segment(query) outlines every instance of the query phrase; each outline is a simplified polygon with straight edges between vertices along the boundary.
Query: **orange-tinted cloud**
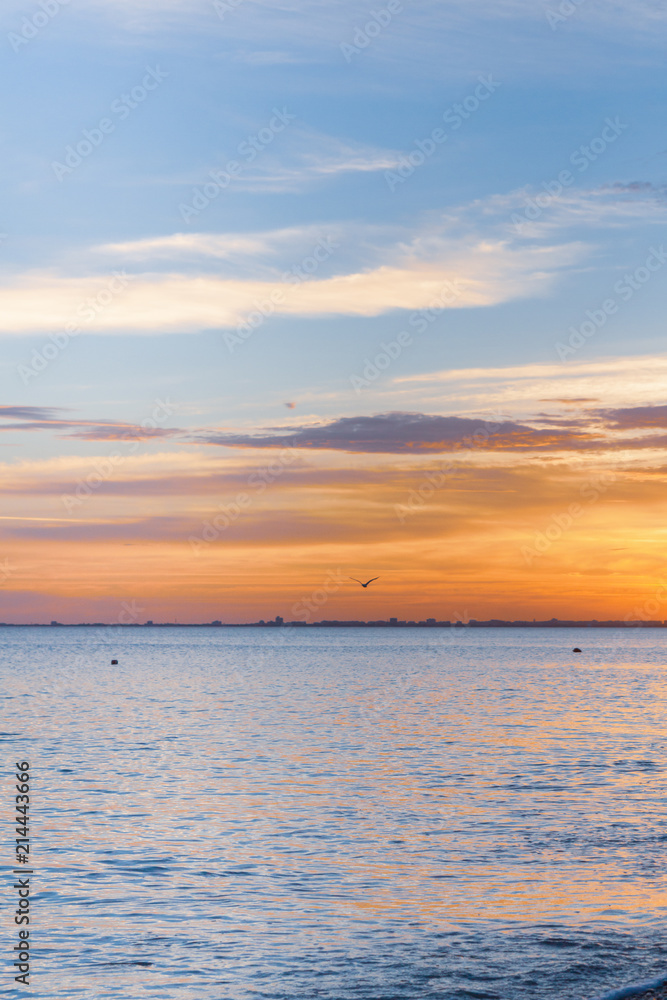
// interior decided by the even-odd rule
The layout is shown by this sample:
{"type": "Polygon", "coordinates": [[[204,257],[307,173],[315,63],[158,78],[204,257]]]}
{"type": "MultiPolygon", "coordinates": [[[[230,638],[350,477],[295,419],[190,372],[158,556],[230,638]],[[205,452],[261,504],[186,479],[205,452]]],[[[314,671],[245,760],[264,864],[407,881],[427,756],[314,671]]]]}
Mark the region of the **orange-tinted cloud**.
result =
{"type": "Polygon", "coordinates": [[[587,410],[576,417],[539,413],[529,422],[518,422],[508,418],[479,418],[397,411],[372,415],[344,416],[325,423],[269,428],[240,433],[212,430],[191,431],[183,428],[150,426],[107,420],[78,420],[62,417],[56,409],[0,406],[0,419],[14,418],[12,423],[0,423],[0,431],[52,431],[62,436],[88,441],[121,441],[172,438],[184,443],[219,445],[227,448],[327,450],[366,453],[443,453],[463,448],[478,451],[559,451],[608,448],[621,444],[625,448],[665,447],[667,440],[664,436],[620,438],[612,432],[667,428],[667,406],[647,406],[587,410]]]}
{"type": "MultiPolygon", "coordinates": [[[[3,465],[1,478],[0,565],[6,557],[17,568],[0,586],[9,619],[26,620],[36,617],[96,620],[111,618],[118,601],[137,598],[149,618],[248,620],[294,614],[293,608],[318,589],[331,568],[346,576],[382,576],[372,594],[340,584],[314,618],[452,618],[456,610],[474,617],[624,617],[656,590],[666,565],[662,553],[664,496],[667,462],[662,429],[664,406],[642,406],[545,413],[528,420],[398,412],[239,432],[170,428],[159,455],[109,445],[118,457],[72,455],[3,465]]],[[[103,420],[77,420],[69,411],[19,406],[0,411],[6,422],[40,433],[73,434],[106,442],[136,425],[103,420]]]]}

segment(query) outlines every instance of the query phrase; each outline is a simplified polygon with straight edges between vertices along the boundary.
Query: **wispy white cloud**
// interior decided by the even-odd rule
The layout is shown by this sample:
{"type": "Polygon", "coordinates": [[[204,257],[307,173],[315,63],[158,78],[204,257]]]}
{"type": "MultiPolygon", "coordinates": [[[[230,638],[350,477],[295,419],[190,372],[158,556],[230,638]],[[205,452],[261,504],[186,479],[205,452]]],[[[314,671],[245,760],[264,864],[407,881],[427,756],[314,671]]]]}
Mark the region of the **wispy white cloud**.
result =
{"type": "Polygon", "coordinates": [[[94,248],[95,251],[103,254],[153,260],[160,257],[185,259],[191,256],[199,256],[230,259],[239,255],[248,256],[258,256],[271,250],[280,237],[280,233],[240,234],[180,233],[167,236],[151,237],[137,240],[106,244],[94,248]]]}
{"type": "Polygon", "coordinates": [[[575,180],[570,187],[551,187],[551,194],[547,185],[557,183],[556,177],[545,177],[544,184],[491,195],[447,211],[438,224],[458,233],[482,230],[518,240],[532,240],[561,238],[564,232],[586,232],[589,237],[594,230],[604,230],[643,225],[664,224],[667,216],[667,201],[664,188],[645,181],[632,181],[609,184],[595,188],[578,187],[575,180]]]}
{"type": "MultiPolygon", "coordinates": [[[[492,305],[549,292],[560,271],[580,261],[586,249],[578,243],[517,250],[506,243],[486,241],[454,245],[443,242],[438,246],[431,243],[428,253],[416,246],[392,250],[392,261],[370,269],[288,284],[276,280],[228,279],[204,275],[137,273],[84,327],[89,332],[135,332],[152,333],[185,332],[238,326],[263,303],[275,315],[308,316],[378,316],[393,310],[412,310],[443,305],[443,295],[451,307],[464,308],[492,305]]],[[[0,329],[13,333],[30,333],[78,322],[89,301],[100,294],[101,277],[75,278],[46,273],[26,274],[11,286],[0,287],[0,329]]]]}
{"type": "MultiPolygon", "coordinates": [[[[397,168],[404,158],[399,150],[379,148],[370,144],[326,134],[303,122],[290,120],[289,127],[282,131],[276,145],[266,145],[258,154],[256,144],[257,134],[264,122],[251,126],[244,141],[242,131],[239,135],[240,142],[219,155],[216,162],[203,163],[184,174],[155,177],[154,182],[164,184],[192,185],[190,191],[185,186],[181,192],[182,200],[187,203],[195,191],[211,180],[210,171],[224,169],[232,159],[241,165],[234,176],[230,192],[272,193],[301,192],[304,186],[327,181],[346,174],[371,174],[397,168]]],[[[295,118],[293,106],[283,107],[291,120],[295,118]]]]}
{"type": "Polygon", "coordinates": [[[413,405],[441,409],[444,394],[452,411],[465,414],[489,408],[509,409],[513,414],[522,416],[533,415],[537,409],[553,410],[563,405],[585,409],[596,409],[602,400],[607,407],[658,405],[664,401],[664,388],[667,377],[667,355],[628,356],[561,363],[530,363],[522,365],[453,369],[396,378],[391,385],[391,397],[402,406],[413,405]]]}
{"type": "Polygon", "coordinates": [[[440,213],[431,213],[411,229],[404,226],[345,222],[326,222],[247,233],[182,232],[100,245],[92,249],[97,253],[117,257],[157,262],[166,259],[183,263],[192,259],[233,260],[244,257],[256,266],[264,259],[281,258],[284,266],[323,237],[332,237],[348,250],[351,244],[357,254],[364,253],[372,264],[399,260],[410,254],[424,259],[462,250],[473,244],[510,244],[516,246],[541,240],[552,243],[566,232],[576,241],[585,232],[649,224],[664,225],[667,214],[667,200],[664,189],[647,182],[628,182],[592,189],[565,189],[558,197],[546,196],[546,190],[525,188],[486,197],[440,213]],[[541,198],[538,219],[526,214],[527,205],[534,206],[536,196],[541,198]],[[518,217],[521,224],[519,229],[514,219],[518,217]]]}
{"type": "Polygon", "coordinates": [[[155,264],[163,260],[174,262],[180,267],[194,260],[200,268],[213,267],[218,275],[221,260],[238,266],[242,261],[256,272],[266,264],[272,265],[272,274],[278,278],[286,266],[297,262],[299,257],[312,251],[313,247],[322,239],[330,239],[347,250],[352,246],[357,256],[361,253],[370,255],[375,262],[386,260],[387,254],[401,250],[404,254],[406,244],[411,242],[409,233],[404,243],[399,241],[407,235],[398,227],[339,222],[311,224],[250,233],[223,233],[183,232],[101,245],[93,248],[95,253],[113,258],[115,263],[139,260],[155,264]]]}
{"type": "Polygon", "coordinates": [[[544,187],[537,189],[525,189],[495,201],[494,205],[498,210],[504,205],[507,215],[513,226],[519,225],[522,236],[533,238],[551,238],[555,232],[584,227],[588,230],[625,227],[640,224],[664,224],[667,216],[667,203],[664,190],[643,182],[617,183],[593,190],[567,189],[555,197],[548,196],[544,187]]]}
{"type": "MultiPolygon", "coordinates": [[[[484,307],[552,293],[563,274],[594,264],[594,247],[581,239],[582,233],[643,223],[664,216],[665,204],[656,205],[656,192],[641,185],[625,185],[599,191],[571,191],[550,203],[532,229],[517,234],[511,222],[512,210],[520,207],[526,191],[497,195],[427,219],[412,233],[395,227],[365,226],[361,224],[311,225],[253,233],[177,233],[94,247],[98,259],[110,258],[112,267],[131,271],[131,281],[84,326],[88,332],[125,332],[162,333],[234,328],[268,302],[270,315],[299,316],[378,316],[393,310],[415,310],[432,307],[441,300],[444,285],[457,290],[445,303],[452,308],[484,307]],[[297,281],[285,283],[284,273],[309,258],[319,239],[329,247],[297,281]]],[[[0,329],[9,333],[30,333],[77,321],[88,299],[97,297],[105,276],[90,274],[90,254],[86,254],[86,272],[32,271],[0,286],[0,329]]]]}
{"type": "MultiPolygon", "coordinates": [[[[227,278],[242,275],[264,280],[279,281],[283,272],[310,254],[323,240],[340,249],[355,239],[356,258],[374,231],[373,227],[338,223],[306,225],[253,233],[180,233],[101,245],[92,249],[102,261],[105,257],[117,264],[144,262],[152,271],[162,267],[186,269],[191,273],[213,273],[219,277],[222,268],[227,278]]],[[[376,227],[378,233],[386,240],[389,227],[376,227]]],[[[338,259],[338,269],[346,265],[338,259]]],[[[345,254],[345,263],[349,264],[349,255],[345,254]]]]}
{"type": "Polygon", "coordinates": [[[402,155],[399,151],[380,149],[371,145],[326,135],[306,125],[294,124],[284,138],[279,153],[271,151],[263,153],[235,179],[234,190],[271,192],[275,193],[301,191],[304,184],[331,179],[339,175],[358,173],[375,173],[395,168],[401,161],[402,155]]]}

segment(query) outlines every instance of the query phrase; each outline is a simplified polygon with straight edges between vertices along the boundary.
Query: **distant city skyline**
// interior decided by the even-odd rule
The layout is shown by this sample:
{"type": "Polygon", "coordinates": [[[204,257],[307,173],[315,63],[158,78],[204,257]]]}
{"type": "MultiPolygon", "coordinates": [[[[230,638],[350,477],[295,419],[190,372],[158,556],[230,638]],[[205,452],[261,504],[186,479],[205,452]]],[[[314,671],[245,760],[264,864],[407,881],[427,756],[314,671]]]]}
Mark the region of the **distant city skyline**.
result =
{"type": "Polygon", "coordinates": [[[458,630],[469,628],[505,628],[510,627],[531,628],[538,627],[569,628],[596,627],[600,628],[653,627],[667,627],[667,621],[628,617],[623,620],[562,620],[554,618],[542,621],[523,619],[510,620],[492,619],[485,621],[473,619],[466,621],[440,621],[429,619],[423,621],[403,620],[396,618],[372,621],[355,620],[287,621],[278,616],[274,619],[251,622],[224,622],[220,620],[209,622],[156,622],[152,621],[127,623],[113,622],[80,622],[66,623],[53,620],[49,623],[16,623],[0,622],[0,627],[66,627],[121,628],[169,627],[188,628],[214,627],[219,628],[274,628],[285,630],[308,627],[384,627],[451,628],[458,630]]]}

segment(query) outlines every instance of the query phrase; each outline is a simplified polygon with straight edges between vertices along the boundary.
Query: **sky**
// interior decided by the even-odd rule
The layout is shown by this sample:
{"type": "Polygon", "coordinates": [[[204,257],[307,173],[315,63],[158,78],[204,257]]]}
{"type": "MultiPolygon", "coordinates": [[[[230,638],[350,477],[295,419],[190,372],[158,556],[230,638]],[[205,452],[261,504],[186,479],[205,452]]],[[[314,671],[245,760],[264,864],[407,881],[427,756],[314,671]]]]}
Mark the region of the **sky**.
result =
{"type": "Polygon", "coordinates": [[[0,462],[0,619],[9,622],[213,621],[360,619],[667,619],[664,499],[667,459],[665,334],[667,143],[661,111],[667,12],[659,0],[379,0],[375,6],[334,0],[7,0],[0,13],[3,173],[0,219],[0,462]],[[351,580],[378,577],[366,590],[351,580]]]}

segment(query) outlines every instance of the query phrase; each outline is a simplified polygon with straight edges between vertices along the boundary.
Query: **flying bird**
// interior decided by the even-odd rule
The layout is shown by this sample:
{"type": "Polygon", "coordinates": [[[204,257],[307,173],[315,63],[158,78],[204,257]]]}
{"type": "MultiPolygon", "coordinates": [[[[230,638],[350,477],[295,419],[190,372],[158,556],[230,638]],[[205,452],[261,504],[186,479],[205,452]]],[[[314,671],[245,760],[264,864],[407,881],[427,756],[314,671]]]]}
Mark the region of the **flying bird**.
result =
{"type": "Polygon", "coordinates": [[[363,588],[368,588],[369,584],[380,578],[378,577],[371,579],[365,583],[355,578],[349,578],[360,584],[363,588]]]}

